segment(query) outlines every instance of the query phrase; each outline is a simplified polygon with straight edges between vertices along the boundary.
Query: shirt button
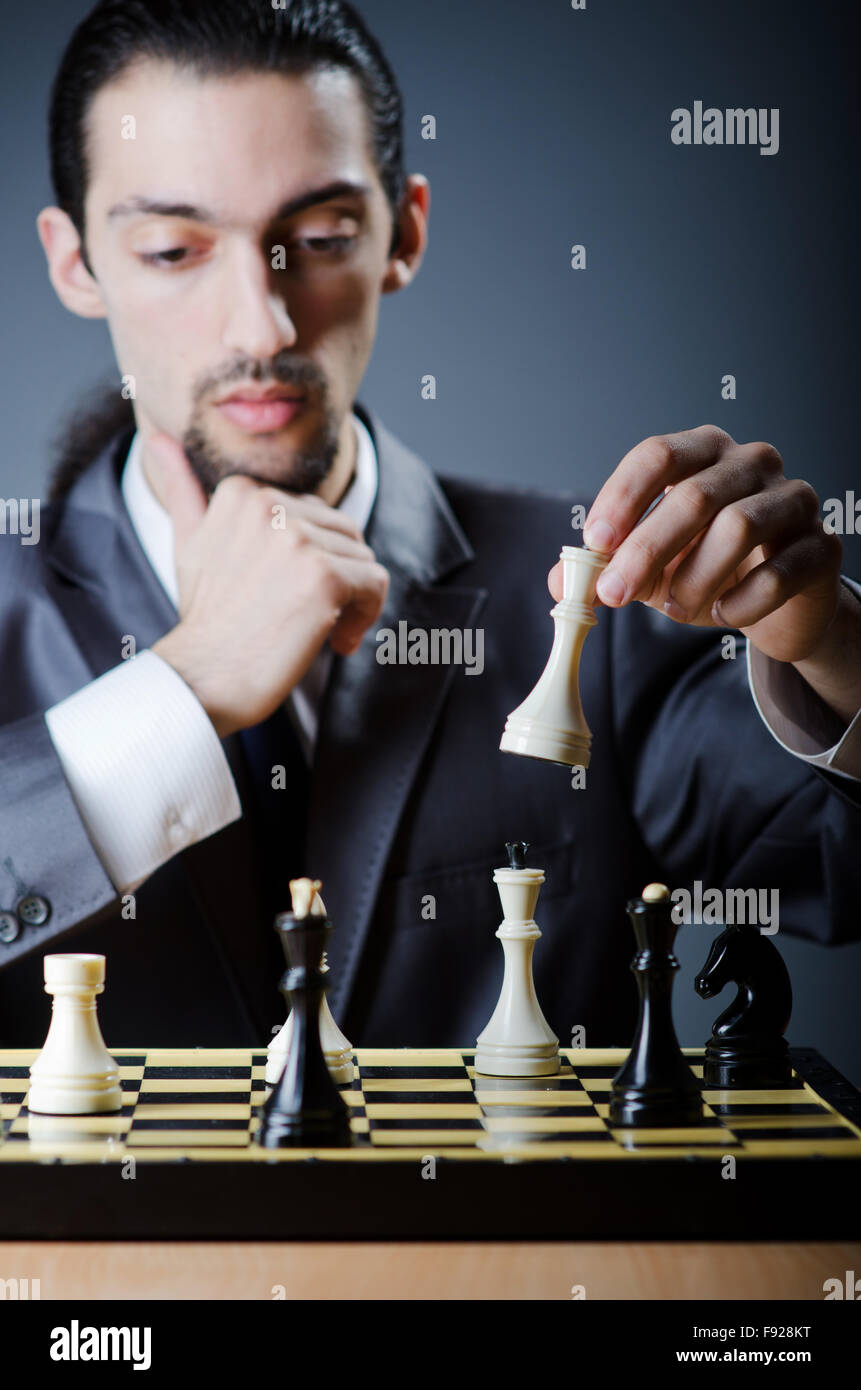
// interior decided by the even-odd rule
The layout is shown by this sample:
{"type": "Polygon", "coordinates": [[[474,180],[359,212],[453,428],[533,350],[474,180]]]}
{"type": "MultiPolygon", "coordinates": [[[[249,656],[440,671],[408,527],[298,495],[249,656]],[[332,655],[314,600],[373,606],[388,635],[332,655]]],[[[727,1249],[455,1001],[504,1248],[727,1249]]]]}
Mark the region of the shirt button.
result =
{"type": "Polygon", "coordinates": [[[25,925],[40,926],[48,920],[51,910],[48,901],[41,896],[29,895],[19,901],[16,908],[18,920],[25,925]]]}
{"type": "Polygon", "coordinates": [[[20,925],[17,918],[11,913],[7,912],[0,912],[0,941],[4,944],[11,944],[20,935],[20,925]]]}

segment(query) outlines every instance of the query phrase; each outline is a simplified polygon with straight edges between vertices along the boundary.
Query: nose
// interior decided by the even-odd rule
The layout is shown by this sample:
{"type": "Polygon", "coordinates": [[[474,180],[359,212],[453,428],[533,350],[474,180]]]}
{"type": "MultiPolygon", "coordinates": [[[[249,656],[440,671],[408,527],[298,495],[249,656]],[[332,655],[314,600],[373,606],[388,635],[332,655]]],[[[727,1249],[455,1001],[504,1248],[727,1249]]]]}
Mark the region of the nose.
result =
{"type": "Polygon", "coordinates": [[[225,348],[251,357],[263,359],[273,357],[281,350],[295,346],[297,333],[282,293],[274,294],[272,272],[264,249],[257,247],[239,247],[230,262],[230,272],[224,291],[227,303],[223,340],[225,348]]]}

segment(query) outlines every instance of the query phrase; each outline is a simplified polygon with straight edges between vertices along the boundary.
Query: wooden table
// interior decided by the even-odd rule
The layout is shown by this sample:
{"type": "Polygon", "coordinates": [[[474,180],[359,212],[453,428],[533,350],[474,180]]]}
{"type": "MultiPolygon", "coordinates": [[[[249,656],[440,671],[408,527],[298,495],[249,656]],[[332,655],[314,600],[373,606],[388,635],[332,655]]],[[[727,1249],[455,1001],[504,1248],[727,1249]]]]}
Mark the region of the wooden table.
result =
{"type": "Polygon", "coordinates": [[[41,1299],[140,1299],[267,1300],[279,1295],[288,1299],[571,1300],[573,1285],[582,1285],[587,1299],[776,1300],[824,1300],[823,1281],[856,1270],[861,1277],[861,1243],[444,1243],[0,1242],[0,1278],[38,1280],[41,1299]]]}

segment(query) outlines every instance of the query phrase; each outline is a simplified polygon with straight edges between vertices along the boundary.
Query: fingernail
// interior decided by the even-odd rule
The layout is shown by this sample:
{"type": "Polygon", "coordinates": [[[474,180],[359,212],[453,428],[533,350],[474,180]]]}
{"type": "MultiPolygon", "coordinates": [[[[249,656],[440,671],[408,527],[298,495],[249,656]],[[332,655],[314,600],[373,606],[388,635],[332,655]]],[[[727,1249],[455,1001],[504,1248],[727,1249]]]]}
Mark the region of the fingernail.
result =
{"type": "Polygon", "coordinates": [[[671,598],[664,602],[664,609],[670,618],[680,622],[686,622],[688,617],[687,612],[671,598]]]}
{"type": "Polygon", "coordinates": [[[719,626],[726,626],[726,624],[721,611],[720,601],[718,599],[713,605],[711,611],[712,620],[719,626]]]}
{"type": "Polygon", "coordinates": [[[612,605],[623,603],[626,592],[626,585],[620,574],[611,568],[603,572],[597,584],[597,591],[603,602],[612,605]]]}
{"type": "Polygon", "coordinates": [[[611,552],[615,543],[615,531],[613,527],[603,520],[597,519],[586,527],[583,538],[587,547],[593,550],[605,553],[611,552]]]}

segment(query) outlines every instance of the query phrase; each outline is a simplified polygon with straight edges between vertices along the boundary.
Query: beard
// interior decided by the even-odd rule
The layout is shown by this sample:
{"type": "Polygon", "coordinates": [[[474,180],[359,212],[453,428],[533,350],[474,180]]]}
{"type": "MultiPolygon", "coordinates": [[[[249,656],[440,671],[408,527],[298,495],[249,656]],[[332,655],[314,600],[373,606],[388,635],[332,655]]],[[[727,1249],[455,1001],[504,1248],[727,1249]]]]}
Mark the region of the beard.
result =
{"type": "Polygon", "coordinates": [[[274,360],[265,375],[258,365],[244,361],[237,363],[228,375],[205,381],[195,393],[195,408],[181,442],[190,466],[208,500],[223,479],[232,475],[242,475],[259,483],[295,494],[314,494],[333,469],[340,445],[339,421],[328,400],[327,383],[315,367],[308,364],[294,364],[285,356],[274,360]],[[263,442],[256,448],[251,442],[244,452],[224,451],[207,428],[207,408],[203,400],[216,386],[221,388],[233,381],[253,381],[263,384],[277,383],[316,389],[308,392],[309,403],[316,397],[321,406],[321,423],[311,443],[305,449],[281,455],[270,437],[257,436],[263,442]],[[259,470],[264,457],[269,467],[265,473],[259,470]]]}

